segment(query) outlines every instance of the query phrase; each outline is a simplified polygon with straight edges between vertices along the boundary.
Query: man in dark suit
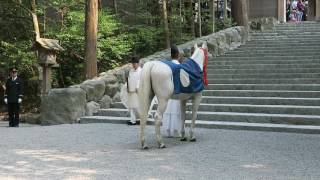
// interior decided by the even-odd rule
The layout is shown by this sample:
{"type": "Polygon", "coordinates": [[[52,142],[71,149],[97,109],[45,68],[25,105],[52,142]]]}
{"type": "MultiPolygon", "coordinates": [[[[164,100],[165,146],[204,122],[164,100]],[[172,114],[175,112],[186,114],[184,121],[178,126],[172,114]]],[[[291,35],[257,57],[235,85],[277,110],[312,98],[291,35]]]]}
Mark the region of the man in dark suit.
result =
{"type": "Polygon", "coordinates": [[[19,115],[20,103],[22,102],[23,92],[23,85],[22,81],[17,75],[18,73],[17,68],[13,67],[14,68],[10,68],[10,77],[7,81],[5,87],[5,91],[4,100],[7,105],[8,105],[9,121],[9,127],[19,127],[19,115]]]}

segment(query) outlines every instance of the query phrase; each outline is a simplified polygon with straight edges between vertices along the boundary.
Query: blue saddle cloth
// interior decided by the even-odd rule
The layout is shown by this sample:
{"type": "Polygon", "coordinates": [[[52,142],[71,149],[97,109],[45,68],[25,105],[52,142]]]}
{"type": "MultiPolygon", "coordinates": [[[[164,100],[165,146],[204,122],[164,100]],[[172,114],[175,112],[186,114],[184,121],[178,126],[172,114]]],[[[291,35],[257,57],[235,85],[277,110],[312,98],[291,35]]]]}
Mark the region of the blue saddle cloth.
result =
{"type": "Polygon", "coordinates": [[[173,75],[174,90],[174,94],[185,93],[195,93],[200,92],[204,89],[203,72],[198,65],[193,59],[189,58],[181,64],[176,64],[169,60],[162,60],[161,62],[165,63],[167,65],[171,68],[173,75]],[[180,77],[180,70],[182,69],[188,73],[190,82],[189,86],[185,87],[181,84],[180,77]]]}

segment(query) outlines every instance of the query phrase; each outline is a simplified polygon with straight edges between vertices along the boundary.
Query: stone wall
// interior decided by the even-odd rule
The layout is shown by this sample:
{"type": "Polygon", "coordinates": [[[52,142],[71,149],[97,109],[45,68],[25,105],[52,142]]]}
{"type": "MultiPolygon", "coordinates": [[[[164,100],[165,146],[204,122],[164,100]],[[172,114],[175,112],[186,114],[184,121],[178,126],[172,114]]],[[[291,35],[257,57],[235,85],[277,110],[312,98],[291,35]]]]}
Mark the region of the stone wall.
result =
{"type": "MultiPolygon", "coordinates": [[[[81,84],[72,86],[68,88],[54,89],[50,90],[48,95],[42,98],[40,119],[42,125],[51,125],[69,123],[76,123],[81,116],[89,116],[95,113],[101,108],[108,108],[112,102],[120,101],[120,94],[119,92],[121,87],[125,81],[125,72],[129,70],[131,65],[127,64],[125,65],[100,74],[99,77],[85,81],[81,84]]],[[[220,31],[216,33],[193,40],[178,46],[181,51],[187,56],[190,56],[190,48],[196,43],[200,45],[206,41],[208,45],[208,51],[213,56],[219,56],[230,50],[232,50],[245,43],[248,39],[248,33],[242,26],[237,26],[220,31]]],[[[142,64],[149,61],[156,60],[162,60],[170,57],[170,51],[167,49],[156,53],[140,60],[142,64]]]]}
{"type": "Polygon", "coordinates": [[[260,31],[269,30],[274,30],[275,27],[278,22],[274,17],[265,17],[263,18],[256,18],[250,19],[250,21],[249,25],[251,30],[256,30],[260,31]]]}

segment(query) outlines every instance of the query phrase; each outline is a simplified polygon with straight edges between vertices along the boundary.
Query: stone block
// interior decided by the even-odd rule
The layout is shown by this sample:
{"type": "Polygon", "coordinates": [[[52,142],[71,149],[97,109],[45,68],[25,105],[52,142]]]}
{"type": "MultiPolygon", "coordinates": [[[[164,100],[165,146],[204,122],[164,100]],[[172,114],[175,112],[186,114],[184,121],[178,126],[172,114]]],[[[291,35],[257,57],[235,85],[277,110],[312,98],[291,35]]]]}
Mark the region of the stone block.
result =
{"type": "Polygon", "coordinates": [[[110,106],[112,102],[112,100],[110,96],[106,95],[104,95],[101,100],[100,99],[98,103],[100,104],[100,108],[107,109],[105,108],[110,108],[110,106]]]}
{"type": "Polygon", "coordinates": [[[87,102],[86,99],[86,93],[83,89],[79,88],[62,88],[60,89],[54,89],[50,90],[48,95],[43,97],[42,98],[40,111],[41,113],[40,120],[42,125],[52,125],[59,124],[74,123],[81,117],[85,115],[85,106],[87,102]]]}
{"type": "Polygon", "coordinates": [[[101,79],[92,79],[94,80],[89,80],[85,81],[79,86],[86,92],[87,96],[87,101],[97,101],[101,99],[104,94],[105,90],[105,81],[101,79]]]}
{"type": "Polygon", "coordinates": [[[92,101],[90,102],[88,102],[85,107],[85,112],[86,110],[85,115],[87,116],[91,116],[97,113],[100,108],[100,104],[96,102],[92,101]]]}
{"type": "Polygon", "coordinates": [[[105,94],[111,97],[113,97],[116,93],[116,92],[120,91],[119,84],[120,83],[115,83],[113,84],[107,84],[105,90],[105,94]]]}

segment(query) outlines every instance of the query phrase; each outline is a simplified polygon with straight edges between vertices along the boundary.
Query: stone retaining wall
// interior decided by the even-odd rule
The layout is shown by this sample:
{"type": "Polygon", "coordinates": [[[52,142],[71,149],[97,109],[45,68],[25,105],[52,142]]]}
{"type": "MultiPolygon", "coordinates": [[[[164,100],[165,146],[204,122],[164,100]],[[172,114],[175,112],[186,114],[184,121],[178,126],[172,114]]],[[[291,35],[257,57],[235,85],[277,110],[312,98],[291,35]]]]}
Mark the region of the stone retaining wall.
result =
{"type": "MultiPolygon", "coordinates": [[[[89,80],[84,81],[82,84],[72,86],[68,88],[52,89],[47,96],[42,98],[41,109],[41,115],[40,119],[42,125],[51,125],[69,123],[76,123],[81,116],[89,116],[96,112],[101,108],[108,108],[112,102],[120,101],[120,95],[119,91],[125,80],[125,72],[129,70],[131,65],[127,64],[125,65],[100,74],[99,77],[89,80]]],[[[248,39],[248,33],[244,27],[238,26],[220,31],[216,33],[193,40],[178,46],[181,51],[187,56],[190,56],[190,48],[196,43],[200,45],[206,41],[208,45],[208,51],[213,56],[219,56],[230,50],[232,50],[245,43],[248,39]]],[[[162,60],[170,57],[170,51],[167,49],[153,54],[140,60],[142,64],[149,61],[156,60],[162,60]]]]}
{"type": "Polygon", "coordinates": [[[266,17],[264,18],[257,18],[251,19],[249,25],[251,30],[258,31],[270,30],[274,30],[275,27],[278,22],[274,17],[266,17]]]}

